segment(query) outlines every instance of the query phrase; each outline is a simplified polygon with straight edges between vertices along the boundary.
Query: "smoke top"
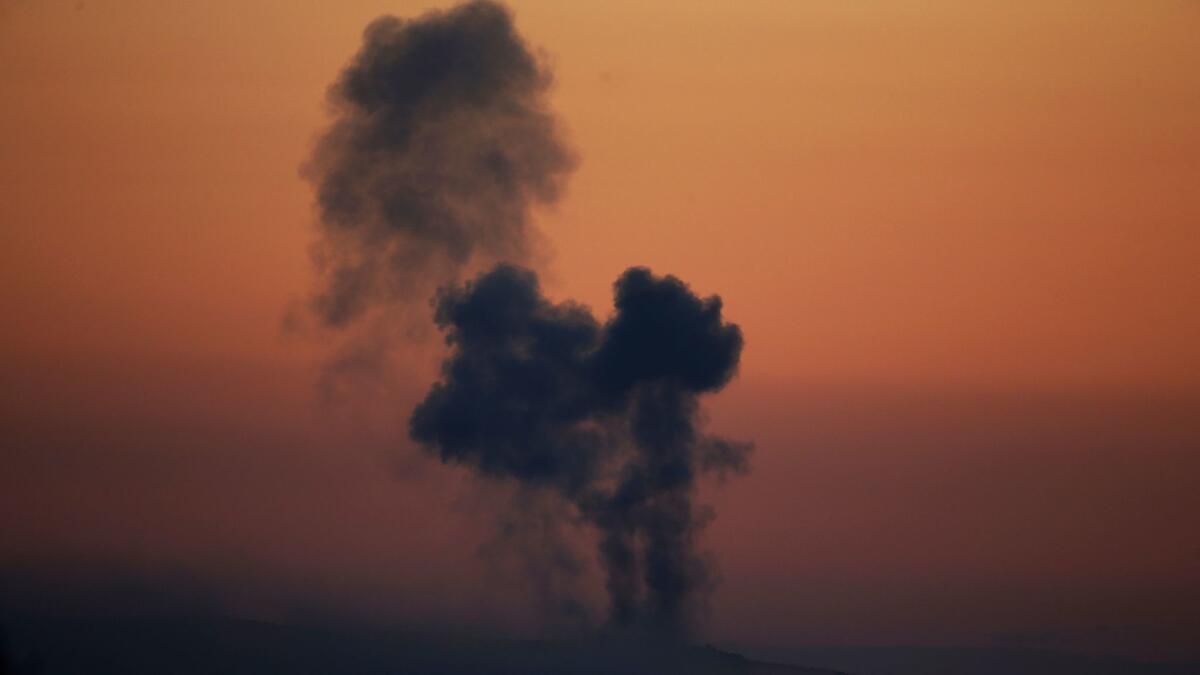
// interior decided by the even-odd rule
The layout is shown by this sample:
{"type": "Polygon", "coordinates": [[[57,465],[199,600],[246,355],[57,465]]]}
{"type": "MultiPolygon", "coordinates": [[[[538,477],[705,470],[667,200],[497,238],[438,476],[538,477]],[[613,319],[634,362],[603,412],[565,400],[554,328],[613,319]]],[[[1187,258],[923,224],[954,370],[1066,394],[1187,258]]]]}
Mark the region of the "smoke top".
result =
{"type": "Polygon", "coordinates": [[[530,215],[532,205],[555,202],[575,162],[545,101],[552,74],[516,33],[509,11],[493,2],[477,1],[410,20],[387,16],[374,20],[364,32],[362,46],[327,94],[335,118],[319,140],[304,171],[315,188],[321,237],[313,253],[321,280],[311,306],[321,323],[342,328],[364,319],[373,309],[392,310],[416,300],[423,303],[434,288],[457,279],[472,262],[523,261],[530,257],[535,241],[530,215]]]}
{"type": "MultiPolygon", "coordinates": [[[[319,141],[307,170],[316,190],[321,234],[315,256],[321,281],[312,306],[322,325],[342,329],[366,325],[359,349],[343,352],[338,364],[369,371],[393,344],[386,333],[371,329],[434,294],[435,323],[443,330],[450,350],[439,379],[410,416],[410,436],[439,459],[518,485],[520,497],[500,538],[517,543],[544,574],[575,573],[578,564],[557,534],[561,523],[584,525],[596,533],[613,625],[684,637],[714,578],[698,548],[696,537],[711,515],[692,500],[699,475],[745,470],[751,446],[705,435],[698,426],[699,396],[720,390],[735,375],[743,343],[740,329],[724,320],[719,297],[700,298],[674,276],[658,277],[645,268],[630,268],[615,282],[615,314],[602,323],[580,304],[548,302],[528,264],[534,239],[529,213],[533,205],[555,201],[574,162],[544,101],[551,74],[516,33],[508,10],[488,0],[479,0],[411,20],[383,17],[366,28],[362,48],[329,91],[336,118],[319,141]],[[495,266],[472,281],[463,281],[466,272],[495,266]]],[[[547,576],[534,592],[553,596],[558,586],[547,576]]]]}

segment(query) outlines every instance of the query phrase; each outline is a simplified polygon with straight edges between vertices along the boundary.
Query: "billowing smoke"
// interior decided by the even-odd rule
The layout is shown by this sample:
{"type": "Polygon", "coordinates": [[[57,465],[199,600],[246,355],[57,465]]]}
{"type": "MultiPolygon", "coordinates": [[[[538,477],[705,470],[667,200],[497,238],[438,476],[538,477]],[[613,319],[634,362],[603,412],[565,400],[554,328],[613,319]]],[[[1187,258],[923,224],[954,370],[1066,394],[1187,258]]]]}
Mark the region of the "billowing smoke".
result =
{"type": "MultiPolygon", "coordinates": [[[[312,307],[322,325],[340,329],[359,327],[358,338],[334,360],[335,369],[372,371],[395,342],[387,329],[399,316],[435,292],[435,318],[451,349],[440,379],[411,415],[410,436],[443,461],[464,464],[482,475],[513,481],[523,496],[509,521],[510,541],[533,542],[523,551],[549,568],[576,569],[575,559],[558,541],[559,515],[545,521],[547,503],[562,512],[562,522],[594,528],[611,603],[612,624],[681,635],[713,580],[695,539],[710,516],[692,502],[698,475],[744,470],[750,446],[707,436],[697,428],[698,396],[721,389],[735,373],[743,344],[739,328],[723,321],[719,297],[701,299],[674,277],[656,277],[644,268],[629,268],[615,284],[615,315],[602,325],[585,307],[546,301],[528,264],[537,240],[529,218],[533,205],[556,201],[575,162],[545,101],[552,76],[516,33],[508,10],[488,0],[478,0],[412,20],[384,17],[368,26],[361,49],[328,92],[335,119],[320,139],[306,170],[316,189],[321,235],[315,253],[320,282],[312,307]],[[467,274],[496,265],[494,269],[465,284],[467,274]]],[[[553,594],[558,584],[543,579],[542,594],[553,594]]]]}
{"type": "Polygon", "coordinates": [[[723,321],[719,297],[701,299],[676,277],[656,277],[644,268],[630,268],[615,283],[615,314],[603,325],[579,304],[552,304],[541,295],[536,275],[527,269],[503,264],[467,285],[441,292],[435,316],[452,348],[439,380],[411,416],[410,435],[444,461],[463,464],[487,476],[512,479],[524,489],[555,492],[599,533],[599,556],[605,570],[612,623],[676,635],[686,634],[691,616],[711,583],[710,569],[696,549],[696,537],[708,516],[692,502],[696,478],[705,471],[745,470],[750,445],[706,436],[697,428],[698,395],[721,389],[736,372],[743,341],[738,326],[723,321]]]}
{"type": "Polygon", "coordinates": [[[330,89],[327,97],[335,117],[303,170],[315,187],[321,237],[313,253],[321,279],[312,306],[323,325],[343,328],[376,311],[387,313],[427,299],[435,288],[456,280],[469,265],[527,261],[536,242],[529,217],[533,204],[555,202],[574,163],[545,101],[552,74],[516,33],[509,11],[493,2],[477,1],[410,20],[387,16],[374,21],[366,28],[361,49],[330,89]]]}

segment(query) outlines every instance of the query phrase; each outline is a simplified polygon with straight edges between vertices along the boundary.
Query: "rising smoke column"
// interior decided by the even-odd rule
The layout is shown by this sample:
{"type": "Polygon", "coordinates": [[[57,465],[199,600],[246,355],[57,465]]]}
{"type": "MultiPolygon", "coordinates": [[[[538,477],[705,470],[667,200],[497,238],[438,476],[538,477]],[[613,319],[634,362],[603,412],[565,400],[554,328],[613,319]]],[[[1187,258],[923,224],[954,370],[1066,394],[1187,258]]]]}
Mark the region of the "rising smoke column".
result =
{"type": "Polygon", "coordinates": [[[751,446],[703,435],[697,427],[698,396],[721,389],[735,374],[744,340],[738,327],[723,321],[719,297],[699,298],[675,277],[656,277],[644,268],[630,268],[615,283],[615,314],[602,326],[586,308],[570,303],[552,304],[541,295],[535,273],[521,267],[502,265],[466,285],[441,292],[435,317],[452,349],[439,379],[410,418],[411,437],[444,461],[465,465],[486,476],[511,479],[526,490],[552,490],[599,532],[599,556],[605,570],[612,623],[672,635],[686,635],[691,614],[711,584],[710,570],[698,553],[695,539],[708,516],[692,502],[696,478],[705,471],[744,470],[751,446]]]}
{"type": "MultiPolygon", "coordinates": [[[[552,304],[541,295],[535,272],[512,263],[528,263],[537,237],[529,220],[533,206],[556,201],[575,162],[546,103],[551,73],[516,33],[508,10],[488,0],[478,0],[410,20],[384,16],[367,27],[360,50],[328,92],[333,118],[304,170],[316,190],[320,237],[314,251],[320,281],[311,306],[322,326],[359,330],[358,339],[335,360],[333,370],[378,368],[393,342],[388,323],[438,290],[435,319],[452,347],[441,377],[409,419],[411,437],[444,461],[464,465],[485,476],[515,481],[533,505],[542,505],[547,494],[597,532],[614,624],[680,636],[713,579],[694,541],[709,516],[692,502],[698,475],[744,470],[750,446],[704,435],[698,428],[699,395],[720,390],[736,372],[742,344],[740,329],[722,320],[720,298],[699,299],[681,281],[633,267],[615,283],[615,315],[603,324],[578,304],[552,304]],[[465,285],[463,276],[496,263],[502,264],[465,285]]],[[[540,549],[564,560],[551,533],[540,549]]]]}
{"type": "Polygon", "coordinates": [[[334,120],[319,140],[304,171],[316,191],[320,238],[313,253],[321,280],[311,306],[321,324],[344,329],[374,311],[386,314],[426,300],[435,288],[456,280],[471,262],[527,261],[534,239],[529,217],[532,205],[556,201],[575,162],[545,101],[552,75],[516,32],[507,9],[489,1],[476,1],[409,20],[386,16],[373,21],[364,32],[362,47],[327,93],[334,120]]]}

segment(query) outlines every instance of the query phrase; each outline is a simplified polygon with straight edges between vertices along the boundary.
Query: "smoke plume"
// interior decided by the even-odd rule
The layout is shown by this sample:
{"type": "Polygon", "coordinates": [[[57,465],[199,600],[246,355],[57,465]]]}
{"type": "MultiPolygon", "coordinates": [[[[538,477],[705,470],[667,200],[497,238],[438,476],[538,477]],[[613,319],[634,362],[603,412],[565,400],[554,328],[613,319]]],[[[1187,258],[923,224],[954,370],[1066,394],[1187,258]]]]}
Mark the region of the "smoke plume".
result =
{"type": "MultiPolygon", "coordinates": [[[[328,92],[335,119],[319,141],[306,170],[316,190],[321,235],[315,253],[320,280],[312,308],[322,325],[342,329],[358,326],[357,339],[333,361],[335,370],[372,371],[392,346],[389,324],[416,301],[435,295],[435,317],[451,349],[440,378],[410,417],[411,438],[446,462],[466,465],[481,475],[514,481],[524,494],[501,541],[525,542],[530,568],[575,575],[575,559],[557,538],[558,519],[595,528],[607,584],[612,624],[680,635],[713,578],[694,541],[710,515],[692,502],[698,475],[744,470],[750,446],[707,436],[698,429],[698,396],[721,389],[735,372],[743,343],[739,328],[722,320],[720,298],[698,298],[679,280],[631,267],[615,283],[615,314],[603,325],[583,306],[547,302],[528,263],[536,238],[529,220],[532,206],[556,201],[574,161],[544,100],[552,75],[516,33],[508,10],[488,0],[478,0],[408,21],[388,16],[375,21],[365,31],[362,48],[328,92]],[[468,273],[495,265],[494,269],[465,284],[468,273]],[[560,513],[545,521],[547,498],[560,513]]],[[[559,583],[545,576],[541,595],[553,596],[559,583]]]]}
{"type": "Polygon", "coordinates": [[[410,417],[411,437],[446,462],[463,464],[484,475],[514,480],[525,489],[550,491],[564,498],[599,535],[599,556],[605,571],[612,623],[669,634],[682,634],[711,580],[710,568],[696,550],[696,536],[709,517],[692,503],[696,478],[705,471],[745,470],[750,445],[703,435],[697,427],[698,396],[721,389],[736,372],[743,341],[738,326],[723,321],[719,297],[699,298],[675,277],[657,277],[644,268],[629,268],[615,283],[615,314],[601,325],[586,308],[571,303],[553,304],[542,296],[534,272],[503,264],[466,285],[441,292],[435,316],[452,348],[439,380],[410,417]]]}
{"type": "Polygon", "coordinates": [[[339,329],[363,320],[374,311],[398,310],[415,301],[423,303],[435,288],[456,280],[470,264],[528,260],[535,240],[529,216],[533,204],[555,202],[575,162],[544,99],[552,78],[549,70],[516,33],[509,11],[494,2],[478,1],[408,20],[385,15],[366,28],[360,50],[327,93],[335,119],[320,138],[304,172],[315,188],[321,237],[313,253],[321,280],[311,305],[320,323],[339,329]]]}

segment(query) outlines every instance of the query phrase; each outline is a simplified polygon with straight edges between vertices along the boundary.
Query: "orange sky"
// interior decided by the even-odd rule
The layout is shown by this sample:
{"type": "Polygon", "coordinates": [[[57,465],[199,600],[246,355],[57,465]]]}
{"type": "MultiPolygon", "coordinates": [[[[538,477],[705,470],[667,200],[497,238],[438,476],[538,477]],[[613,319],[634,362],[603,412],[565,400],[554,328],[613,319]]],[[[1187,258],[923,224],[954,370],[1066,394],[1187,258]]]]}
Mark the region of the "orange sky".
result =
{"type": "MultiPolygon", "coordinates": [[[[879,608],[847,591],[783,601],[757,590],[753,579],[794,577],[837,589],[889,588],[906,599],[930,585],[931,569],[988,598],[1004,597],[995,559],[1015,570],[1013,584],[1032,593],[1079,569],[1073,594],[1145,597],[1153,583],[1164,599],[1198,581],[1181,510],[1196,506],[1177,470],[1197,467],[1197,423],[1188,414],[1200,381],[1200,4],[1173,1],[881,2],[531,0],[512,3],[522,33],[545,49],[558,75],[553,100],[582,159],[563,203],[538,218],[554,252],[545,274],[552,296],[579,298],[606,313],[612,279],[631,263],[676,274],[704,293],[719,292],[748,337],[742,378],[712,410],[713,426],[759,440],[758,473],[719,494],[722,517],[710,535],[726,568],[729,617],[768,611],[779,639],[821,621],[803,613],[813,602],[846,625],[871,624],[879,608]],[[937,484],[983,519],[930,528],[937,484]],[[894,543],[893,564],[867,564],[867,549],[890,524],[915,544],[894,543]],[[810,507],[827,514],[803,527],[790,517],[745,535],[749,522],[810,507]],[[1154,553],[1104,562],[1110,535],[1154,553]],[[769,545],[789,536],[826,545],[837,555],[769,545]],[[808,496],[790,494],[779,476],[806,476],[808,496]],[[1138,498],[1124,520],[1105,510],[1130,493],[1138,498]],[[998,474],[990,467],[1032,456],[1034,464],[998,474]],[[1077,510],[1035,525],[1064,501],[1077,510]],[[1079,531],[1103,514],[1114,530],[1079,531]],[[1074,462],[1095,468],[1094,480],[1078,479],[1074,462]],[[1050,558],[1029,563],[1029,540],[1050,558]],[[861,511],[873,502],[899,515],[861,511]],[[1038,495],[1011,506],[1012,493],[1038,495]]],[[[42,430],[64,428],[60,451],[105,464],[80,438],[99,433],[118,445],[133,424],[152,418],[162,437],[250,435],[280,439],[323,427],[313,404],[310,377],[319,346],[281,335],[280,318],[310,289],[311,191],[297,172],[325,118],[322,93],[357,46],[363,25],[380,13],[414,14],[427,2],[0,0],[0,308],[6,432],[26,456],[36,454],[42,430]]],[[[86,550],[88,537],[71,538],[69,519],[38,500],[57,535],[32,526],[0,555],[28,556],[49,539],[86,550]]],[[[194,515],[224,473],[175,476],[195,487],[194,515]]],[[[932,635],[965,610],[944,598],[925,623],[932,635]]],[[[166,550],[170,524],[147,530],[137,547],[166,550]]],[[[1136,609],[1178,629],[1182,605],[1136,609]]],[[[242,546],[259,532],[234,543],[220,534],[175,552],[242,546]]],[[[1045,615],[1014,600],[1006,625],[1045,615]]],[[[1042,623],[1077,624],[1089,614],[1064,610],[1042,623]]],[[[387,446],[388,418],[372,427],[370,445],[387,446]]],[[[354,564],[349,554],[305,574],[354,564]]],[[[410,401],[424,383],[405,382],[400,399],[410,401]]],[[[313,446],[350,441],[331,430],[313,446]]],[[[35,508],[17,495],[9,513],[35,508]]],[[[30,469],[48,483],[70,480],[30,469]]]]}
{"type": "MultiPolygon", "coordinates": [[[[1200,320],[1193,310],[1200,279],[1194,272],[1200,216],[1200,46],[1193,38],[1200,11],[1188,2],[960,3],[745,2],[733,13],[721,3],[536,2],[515,5],[522,30],[549,53],[559,73],[555,100],[584,159],[564,205],[541,219],[555,250],[553,292],[584,298],[603,311],[615,273],[634,262],[678,274],[703,291],[720,291],[753,341],[746,372],[779,375],[1037,384],[1116,383],[1191,385],[1200,375],[1200,320]]],[[[349,3],[334,13],[321,3],[190,3],[9,2],[2,21],[0,141],[3,145],[4,307],[22,328],[5,334],[6,349],[19,353],[124,352],[136,325],[140,352],[276,359],[278,309],[307,288],[310,189],[295,173],[322,121],[321,92],[356,46],[361,26],[381,12],[413,13],[420,3],[349,3]]]]}

